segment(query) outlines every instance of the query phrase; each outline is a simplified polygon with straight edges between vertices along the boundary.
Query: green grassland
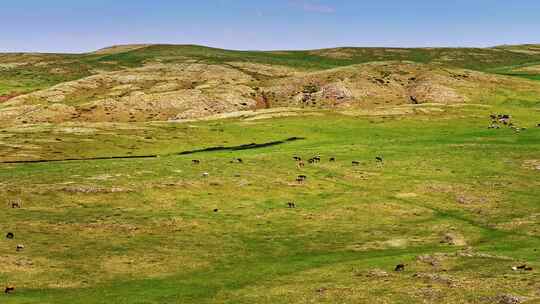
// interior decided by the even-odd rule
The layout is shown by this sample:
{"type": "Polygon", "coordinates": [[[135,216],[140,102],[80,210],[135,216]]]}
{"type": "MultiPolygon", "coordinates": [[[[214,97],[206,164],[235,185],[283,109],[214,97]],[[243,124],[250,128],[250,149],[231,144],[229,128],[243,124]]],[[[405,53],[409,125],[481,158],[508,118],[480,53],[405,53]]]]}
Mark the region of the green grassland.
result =
{"type": "Polygon", "coordinates": [[[14,232],[14,240],[0,239],[0,283],[17,287],[15,294],[0,295],[0,303],[498,303],[500,295],[511,294],[536,304],[540,296],[540,199],[540,127],[540,107],[536,99],[519,100],[503,98],[488,105],[448,107],[438,112],[391,116],[350,116],[324,111],[311,115],[255,120],[236,119],[182,123],[166,123],[33,125],[0,130],[0,160],[55,159],[158,154],[159,158],[74,161],[22,164],[0,164],[0,197],[5,201],[20,197],[24,206],[20,209],[5,208],[0,215],[0,232],[14,232]],[[271,142],[294,137],[303,139],[263,148],[178,155],[182,151],[212,147],[271,142]],[[515,124],[528,129],[517,133],[510,128],[488,129],[490,113],[511,113],[515,124]],[[322,162],[298,168],[292,158],[296,154],[306,159],[320,153],[322,162]],[[530,265],[534,271],[512,271],[511,266],[530,265]],[[393,272],[397,263],[407,264],[404,272],[393,272]],[[294,181],[300,173],[308,177],[304,184],[294,181]],[[449,234],[455,245],[442,242],[449,234]],[[296,209],[286,208],[289,201],[296,202],[296,209]],[[16,252],[16,244],[24,244],[24,250],[16,252]],[[383,165],[375,161],[376,155],[384,158],[383,165]],[[191,159],[199,159],[202,164],[192,165],[191,159]],[[229,162],[242,157],[243,164],[229,162]],[[352,166],[352,160],[360,161],[360,166],[352,166]]]}

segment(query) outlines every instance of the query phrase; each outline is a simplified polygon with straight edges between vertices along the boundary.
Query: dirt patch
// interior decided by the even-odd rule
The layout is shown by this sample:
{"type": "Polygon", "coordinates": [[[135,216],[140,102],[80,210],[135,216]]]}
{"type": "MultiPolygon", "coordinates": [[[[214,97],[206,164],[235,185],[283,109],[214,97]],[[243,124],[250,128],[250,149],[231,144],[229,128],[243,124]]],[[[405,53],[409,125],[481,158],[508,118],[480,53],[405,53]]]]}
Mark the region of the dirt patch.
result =
{"type": "Polygon", "coordinates": [[[359,244],[351,245],[346,248],[355,251],[361,251],[380,250],[392,248],[405,248],[409,246],[413,246],[424,243],[428,240],[424,239],[416,238],[408,239],[397,238],[395,239],[391,239],[382,241],[375,241],[359,244]]]}
{"type": "Polygon", "coordinates": [[[466,205],[475,204],[483,204],[487,202],[487,198],[483,197],[476,196],[468,194],[462,193],[457,195],[456,196],[456,201],[460,204],[466,205]]]}
{"type": "Polygon", "coordinates": [[[408,243],[409,242],[405,239],[390,239],[392,240],[385,241],[384,244],[392,248],[399,248],[406,247],[408,243]]]}
{"type": "Polygon", "coordinates": [[[390,276],[390,274],[386,271],[379,269],[371,269],[373,270],[369,270],[365,275],[366,277],[371,278],[386,278],[390,276]]]}
{"type": "Polygon", "coordinates": [[[540,160],[525,160],[523,163],[523,167],[527,169],[538,170],[540,170],[540,160]]]}
{"type": "Polygon", "coordinates": [[[508,294],[504,294],[489,299],[490,303],[497,304],[517,304],[524,303],[527,299],[527,298],[519,296],[508,294]]]}
{"type": "Polygon", "coordinates": [[[417,261],[427,264],[431,266],[436,267],[440,266],[444,257],[439,254],[433,254],[431,255],[427,254],[425,255],[421,255],[417,257],[417,261]]]}
{"type": "Polygon", "coordinates": [[[514,260],[514,258],[506,256],[492,255],[492,254],[477,252],[473,251],[473,248],[469,247],[467,247],[463,249],[463,250],[456,253],[446,254],[446,256],[451,257],[455,257],[476,258],[493,259],[497,260],[512,261],[514,260]]]}
{"type": "Polygon", "coordinates": [[[447,275],[432,273],[414,273],[413,278],[421,279],[427,282],[431,282],[443,284],[448,286],[452,288],[454,288],[459,286],[459,282],[458,280],[447,275]]]}
{"type": "Polygon", "coordinates": [[[396,194],[396,197],[399,198],[411,198],[418,197],[418,194],[414,193],[400,193],[396,194]]]}
{"type": "Polygon", "coordinates": [[[464,246],[467,244],[464,237],[461,234],[453,232],[451,232],[443,235],[441,242],[442,243],[454,246],[464,246]]]}
{"type": "Polygon", "coordinates": [[[458,184],[433,183],[422,187],[424,188],[420,192],[427,194],[439,193],[447,195],[448,199],[460,205],[473,207],[475,206],[487,204],[499,201],[500,195],[495,191],[489,191],[487,192],[482,190],[476,189],[470,185],[458,184]]]}
{"type": "Polygon", "coordinates": [[[26,257],[14,255],[4,255],[0,257],[1,262],[2,260],[2,271],[8,273],[17,273],[19,272],[32,273],[34,274],[45,271],[43,263],[46,260],[33,260],[26,257]]]}
{"type": "Polygon", "coordinates": [[[132,192],[133,190],[126,188],[119,187],[105,188],[96,186],[84,185],[79,185],[75,186],[69,186],[61,188],[61,192],[62,191],[69,193],[95,194],[100,193],[119,193],[132,192]]]}
{"type": "Polygon", "coordinates": [[[5,102],[22,94],[20,93],[12,93],[8,94],[0,95],[0,103],[5,102]]]}
{"type": "Polygon", "coordinates": [[[430,79],[418,83],[410,87],[409,92],[410,92],[411,100],[416,103],[435,102],[448,104],[449,103],[463,103],[469,100],[466,97],[460,94],[454,89],[450,87],[437,83],[434,80],[430,79]]]}

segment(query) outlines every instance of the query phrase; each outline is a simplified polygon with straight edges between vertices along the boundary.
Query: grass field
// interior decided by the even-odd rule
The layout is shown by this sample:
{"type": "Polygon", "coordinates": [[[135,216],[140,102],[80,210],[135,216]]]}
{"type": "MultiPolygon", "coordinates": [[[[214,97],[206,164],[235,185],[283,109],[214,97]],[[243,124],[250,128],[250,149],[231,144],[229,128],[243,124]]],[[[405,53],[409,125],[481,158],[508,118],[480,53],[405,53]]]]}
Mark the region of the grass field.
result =
{"type": "Polygon", "coordinates": [[[0,164],[0,195],[6,204],[0,216],[0,232],[13,232],[16,238],[0,240],[0,283],[16,286],[16,293],[0,296],[0,303],[499,303],[511,295],[531,304],[540,300],[540,199],[540,109],[537,101],[506,101],[483,106],[467,105],[446,107],[440,112],[377,116],[352,116],[322,111],[315,115],[253,120],[236,119],[186,123],[76,124],[28,126],[0,129],[0,161],[32,159],[56,159],[159,154],[159,158],[74,161],[22,164],[0,164]],[[227,147],[282,140],[293,137],[304,139],[263,148],[178,155],[182,151],[221,146],[227,147]],[[515,124],[528,129],[518,133],[509,128],[488,129],[490,113],[511,113],[515,124]],[[306,159],[321,154],[322,162],[298,168],[292,157],[298,155],[306,159]],[[10,209],[6,201],[21,198],[22,209],[10,209]],[[511,267],[525,264],[534,271],[513,271],[511,267]],[[299,174],[308,176],[304,184],[294,181],[299,174]],[[393,271],[398,263],[406,264],[403,272],[393,271]],[[376,155],[384,158],[383,164],[375,162],[376,155]],[[192,165],[191,159],[201,160],[201,165],[192,165]],[[26,247],[17,253],[16,244],[26,247]],[[229,162],[240,157],[244,163],[229,162]],[[293,200],[297,208],[286,207],[293,200]]]}

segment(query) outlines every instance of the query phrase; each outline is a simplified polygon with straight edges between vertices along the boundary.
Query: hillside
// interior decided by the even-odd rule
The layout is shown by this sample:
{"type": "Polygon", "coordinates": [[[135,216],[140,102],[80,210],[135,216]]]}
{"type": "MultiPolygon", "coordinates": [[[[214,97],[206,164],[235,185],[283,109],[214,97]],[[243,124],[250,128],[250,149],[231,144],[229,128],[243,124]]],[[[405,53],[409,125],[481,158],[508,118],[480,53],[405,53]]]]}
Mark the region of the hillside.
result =
{"type": "Polygon", "coordinates": [[[421,49],[343,48],[307,51],[252,52],[223,50],[198,46],[154,45],[129,45],[107,48],[93,53],[76,55],[50,54],[0,54],[0,117],[3,124],[78,121],[112,121],[125,122],[194,119],[211,115],[279,106],[327,108],[366,108],[388,104],[433,103],[483,103],[500,98],[501,92],[513,89],[511,98],[526,99],[540,92],[538,84],[524,79],[537,77],[540,55],[533,46],[498,47],[487,49],[421,49]],[[494,72],[522,78],[498,76],[494,72]]]}

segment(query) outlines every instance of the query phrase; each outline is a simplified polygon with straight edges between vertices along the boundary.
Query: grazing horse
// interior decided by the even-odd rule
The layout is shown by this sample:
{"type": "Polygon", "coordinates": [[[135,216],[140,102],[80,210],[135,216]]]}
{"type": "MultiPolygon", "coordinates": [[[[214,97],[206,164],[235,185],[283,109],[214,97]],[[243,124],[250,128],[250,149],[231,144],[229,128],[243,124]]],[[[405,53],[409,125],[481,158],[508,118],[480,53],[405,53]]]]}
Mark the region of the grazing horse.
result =
{"type": "Polygon", "coordinates": [[[318,155],[312,158],[314,162],[320,162],[321,161],[321,157],[322,156],[318,155]]]}
{"type": "Polygon", "coordinates": [[[18,244],[16,248],[16,251],[21,251],[26,247],[24,245],[20,244],[18,244]]]}
{"type": "Polygon", "coordinates": [[[307,178],[307,176],[303,175],[298,175],[298,178],[297,176],[296,181],[300,183],[304,182],[307,178]]]}
{"type": "Polygon", "coordinates": [[[5,294],[9,294],[15,292],[15,288],[16,287],[9,285],[5,287],[5,294]]]}
{"type": "Polygon", "coordinates": [[[8,204],[11,205],[12,210],[13,209],[17,209],[21,208],[22,204],[21,200],[19,199],[10,201],[9,202],[8,204]]]}
{"type": "Polygon", "coordinates": [[[400,271],[404,271],[405,269],[405,265],[403,264],[398,264],[397,266],[396,264],[395,271],[399,272],[400,271]]]}

